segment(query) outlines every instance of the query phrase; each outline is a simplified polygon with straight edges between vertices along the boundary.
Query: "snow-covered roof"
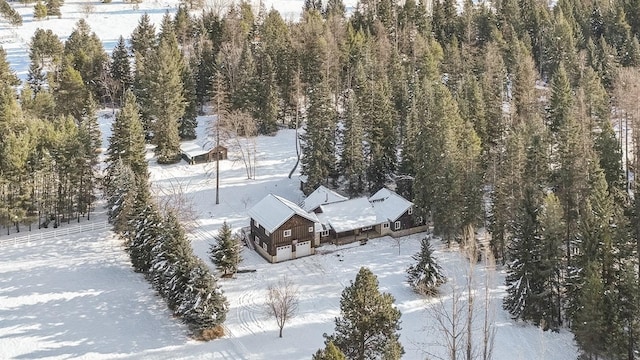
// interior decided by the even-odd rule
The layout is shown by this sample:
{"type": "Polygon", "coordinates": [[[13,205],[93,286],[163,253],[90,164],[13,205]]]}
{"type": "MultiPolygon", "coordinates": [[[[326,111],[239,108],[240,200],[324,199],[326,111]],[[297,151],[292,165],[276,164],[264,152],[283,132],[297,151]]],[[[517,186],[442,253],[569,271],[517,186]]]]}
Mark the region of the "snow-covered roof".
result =
{"type": "Polygon", "coordinates": [[[366,197],[362,197],[329,204],[321,205],[322,213],[316,215],[322,224],[328,225],[338,233],[365,227],[378,225],[380,222],[372,205],[366,197]]]}
{"type": "Polygon", "coordinates": [[[368,199],[375,209],[380,221],[395,221],[414,204],[396,193],[386,188],[382,188],[368,199]]]}
{"type": "Polygon", "coordinates": [[[213,149],[215,148],[215,143],[209,141],[202,143],[195,141],[184,141],[180,145],[181,152],[191,158],[207,154],[213,149]]]}
{"type": "Polygon", "coordinates": [[[302,202],[302,208],[306,211],[313,211],[321,205],[338,202],[344,201],[349,199],[321,185],[316,189],[302,202]]]}
{"type": "Polygon", "coordinates": [[[294,203],[279,196],[273,194],[269,194],[255,205],[248,211],[250,217],[256,221],[269,232],[273,232],[294,215],[298,215],[316,223],[319,221],[315,214],[307,212],[294,203]]]}

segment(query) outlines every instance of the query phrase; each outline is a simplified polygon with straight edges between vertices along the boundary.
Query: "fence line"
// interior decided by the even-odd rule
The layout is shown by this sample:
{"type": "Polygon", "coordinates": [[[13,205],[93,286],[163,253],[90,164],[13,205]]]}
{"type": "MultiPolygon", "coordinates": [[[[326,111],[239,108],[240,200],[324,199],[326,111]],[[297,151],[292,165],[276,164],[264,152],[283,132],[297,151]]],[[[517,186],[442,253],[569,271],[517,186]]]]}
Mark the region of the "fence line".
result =
{"type": "Polygon", "coordinates": [[[36,233],[30,233],[26,235],[18,236],[11,238],[0,239],[0,247],[4,247],[12,245],[28,244],[32,241],[53,239],[74,234],[98,230],[102,230],[110,228],[110,224],[106,221],[102,221],[100,222],[95,222],[57,229],[50,231],[43,231],[36,233]]]}

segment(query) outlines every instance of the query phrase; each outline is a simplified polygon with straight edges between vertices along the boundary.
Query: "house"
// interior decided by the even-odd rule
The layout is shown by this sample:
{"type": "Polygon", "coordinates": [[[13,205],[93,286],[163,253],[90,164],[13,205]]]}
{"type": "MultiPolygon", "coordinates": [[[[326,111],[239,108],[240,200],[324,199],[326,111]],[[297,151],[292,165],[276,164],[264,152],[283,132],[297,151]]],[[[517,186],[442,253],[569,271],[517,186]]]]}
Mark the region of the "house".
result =
{"type": "Polygon", "coordinates": [[[250,229],[250,239],[254,244],[257,251],[270,262],[274,263],[310,255],[315,253],[314,243],[316,238],[318,219],[314,213],[309,213],[294,203],[276,195],[269,194],[250,209],[249,214],[251,218],[250,229]]]}
{"type": "Polygon", "coordinates": [[[316,211],[316,215],[320,222],[322,228],[320,234],[320,243],[332,242],[342,244],[371,238],[380,236],[380,232],[376,230],[376,227],[381,224],[374,208],[366,197],[362,197],[353,199],[321,205],[316,211]]]}
{"type": "Polygon", "coordinates": [[[182,142],[180,148],[181,150],[182,158],[190,164],[195,164],[209,162],[217,160],[226,160],[228,151],[227,148],[221,145],[217,146],[213,146],[210,142],[202,145],[194,141],[182,142]]]}
{"type": "Polygon", "coordinates": [[[321,185],[319,187],[306,197],[301,206],[305,211],[310,212],[315,212],[319,210],[320,206],[332,203],[348,200],[348,198],[339,194],[336,192],[325,187],[321,185]]]}
{"type": "Polygon", "coordinates": [[[250,220],[249,240],[258,252],[270,262],[278,262],[314,254],[316,248],[325,243],[344,244],[356,241],[364,241],[385,235],[398,237],[428,230],[421,217],[415,217],[413,203],[389,189],[381,189],[369,198],[364,197],[349,199],[321,185],[305,199],[299,206],[290,201],[270,193],[249,210],[250,220]]]}
{"type": "Polygon", "coordinates": [[[380,224],[377,230],[381,235],[404,236],[413,233],[424,231],[427,229],[421,216],[415,216],[414,212],[414,204],[396,193],[386,188],[382,188],[368,199],[374,208],[379,220],[380,224]]]}

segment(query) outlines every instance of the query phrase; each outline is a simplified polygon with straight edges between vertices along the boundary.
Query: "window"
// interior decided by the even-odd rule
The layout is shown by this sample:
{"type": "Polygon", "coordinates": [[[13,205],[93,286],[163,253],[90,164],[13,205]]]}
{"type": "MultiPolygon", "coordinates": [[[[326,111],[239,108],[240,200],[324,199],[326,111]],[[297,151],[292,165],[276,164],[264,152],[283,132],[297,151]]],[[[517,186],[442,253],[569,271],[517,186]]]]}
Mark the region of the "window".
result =
{"type": "Polygon", "coordinates": [[[312,226],[311,225],[308,229],[308,232],[313,232],[314,231],[314,227],[312,226]]]}
{"type": "Polygon", "coordinates": [[[290,237],[291,235],[291,229],[288,229],[283,231],[283,236],[286,237],[290,237]]]}
{"type": "Polygon", "coordinates": [[[417,224],[422,224],[423,222],[423,217],[421,216],[420,215],[417,219],[417,224]]]}
{"type": "Polygon", "coordinates": [[[388,229],[390,226],[391,225],[387,222],[382,224],[383,229],[388,229]]]}
{"type": "Polygon", "coordinates": [[[399,230],[401,227],[401,223],[400,221],[396,221],[394,225],[394,230],[399,230]]]}
{"type": "Polygon", "coordinates": [[[265,241],[262,245],[263,249],[266,251],[268,251],[268,245],[265,241]]]}
{"type": "Polygon", "coordinates": [[[410,215],[413,214],[413,209],[411,206],[408,210],[408,214],[410,215]]]}
{"type": "Polygon", "coordinates": [[[329,236],[329,230],[325,230],[321,232],[321,236],[324,237],[325,237],[329,236]]]}
{"type": "Polygon", "coordinates": [[[372,226],[369,226],[361,228],[362,232],[363,231],[371,230],[372,228],[372,226]]]}

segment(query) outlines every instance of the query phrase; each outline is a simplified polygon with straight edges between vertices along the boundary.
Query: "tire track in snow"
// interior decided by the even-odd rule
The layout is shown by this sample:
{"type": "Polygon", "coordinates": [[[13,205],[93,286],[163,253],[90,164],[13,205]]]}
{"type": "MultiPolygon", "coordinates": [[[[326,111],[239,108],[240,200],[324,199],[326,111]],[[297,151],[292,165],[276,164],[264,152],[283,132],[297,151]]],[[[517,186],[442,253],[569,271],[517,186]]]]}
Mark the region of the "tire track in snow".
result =
{"type": "Polygon", "coordinates": [[[238,299],[238,307],[236,311],[236,315],[241,328],[245,331],[251,334],[255,334],[260,330],[264,330],[260,322],[260,318],[264,313],[264,309],[261,304],[255,291],[246,291],[241,294],[238,299]]]}

